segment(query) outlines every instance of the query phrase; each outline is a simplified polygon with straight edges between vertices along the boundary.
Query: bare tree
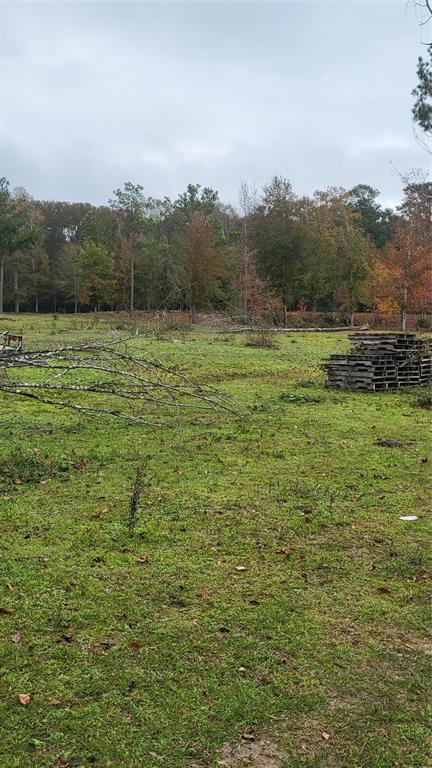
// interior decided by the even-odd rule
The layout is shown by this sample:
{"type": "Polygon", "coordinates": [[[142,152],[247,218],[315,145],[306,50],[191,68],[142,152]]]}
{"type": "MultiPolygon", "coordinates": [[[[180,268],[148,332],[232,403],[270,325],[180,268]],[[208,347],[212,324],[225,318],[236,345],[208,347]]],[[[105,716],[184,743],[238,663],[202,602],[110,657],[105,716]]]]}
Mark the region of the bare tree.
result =
{"type": "Polygon", "coordinates": [[[258,205],[258,192],[254,184],[250,185],[245,181],[241,181],[239,192],[239,205],[242,216],[242,284],[243,304],[244,312],[247,319],[251,313],[253,320],[255,315],[254,297],[257,292],[253,289],[257,280],[257,276],[254,261],[254,253],[250,243],[250,223],[251,217],[258,205]]]}

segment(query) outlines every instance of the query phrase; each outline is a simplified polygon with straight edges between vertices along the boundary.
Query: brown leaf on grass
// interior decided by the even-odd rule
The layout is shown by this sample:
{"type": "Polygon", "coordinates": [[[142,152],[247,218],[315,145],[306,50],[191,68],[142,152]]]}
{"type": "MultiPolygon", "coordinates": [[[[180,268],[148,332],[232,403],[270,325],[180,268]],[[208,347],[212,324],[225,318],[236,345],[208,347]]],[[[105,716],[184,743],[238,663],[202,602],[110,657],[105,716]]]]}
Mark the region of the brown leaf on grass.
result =
{"type": "Polygon", "coordinates": [[[328,741],[331,737],[331,735],[327,732],[323,731],[321,735],[323,739],[323,740],[328,741]]]}
{"type": "Polygon", "coordinates": [[[142,563],[146,563],[150,560],[149,559],[147,555],[143,556],[142,556],[138,558],[137,559],[137,563],[144,564],[142,563]]]}
{"type": "Polygon", "coordinates": [[[78,470],[82,470],[85,469],[90,462],[90,459],[86,458],[85,458],[80,461],[74,464],[73,465],[74,468],[78,470]]]}
{"type": "Polygon", "coordinates": [[[12,615],[16,612],[15,609],[11,608],[3,607],[0,606],[0,614],[11,615],[12,615]]]}
{"type": "Polygon", "coordinates": [[[56,760],[52,765],[51,768],[69,768],[70,764],[67,761],[60,758],[61,759],[56,760]]]}
{"type": "Polygon", "coordinates": [[[23,481],[19,478],[14,478],[12,482],[14,483],[12,484],[18,485],[22,484],[23,481]]]}
{"type": "Polygon", "coordinates": [[[136,652],[137,651],[141,648],[141,645],[135,641],[131,641],[129,644],[130,649],[136,652]]]}
{"type": "Polygon", "coordinates": [[[6,589],[9,591],[13,591],[13,587],[11,583],[9,581],[6,585],[6,589]]]}
{"type": "Polygon", "coordinates": [[[276,549],[276,553],[279,554],[287,555],[291,552],[290,551],[288,547],[279,547],[276,549]]]}
{"type": "Polygon", "coordinates": [[[14,644],[18,644],[21,640],[21,636],[20,632],[16,632],[15,634],[11,636],[11,640],[14,644]]]}
{"type": "Polygon", "coordinates": [[[27,706],[30,702],[30,695],[26,693],[21,693],[23,694],[19,694],[17,698],[19,703],[23,706],[27,706]]]}
{"type": "Polygon", "coordinates": [[[95,512],[92,516],[93,519],[98,519],[102,517],[107,511],[108,513],[108,507],[103,507],[103,508],[95,512]]]}
{"type": "Polygon", "coordinates": [[[235,566],[235,570],[238,572],[243,572],[247,570],[247,567],[242,565],[237,565],[239,566],[235,566]]]}
{"type": "Polygon", "coordinates": [[[11,499],[11,496],[6,494],[0,494],[0,496],[3,500],[7,501],[11,499]]]}

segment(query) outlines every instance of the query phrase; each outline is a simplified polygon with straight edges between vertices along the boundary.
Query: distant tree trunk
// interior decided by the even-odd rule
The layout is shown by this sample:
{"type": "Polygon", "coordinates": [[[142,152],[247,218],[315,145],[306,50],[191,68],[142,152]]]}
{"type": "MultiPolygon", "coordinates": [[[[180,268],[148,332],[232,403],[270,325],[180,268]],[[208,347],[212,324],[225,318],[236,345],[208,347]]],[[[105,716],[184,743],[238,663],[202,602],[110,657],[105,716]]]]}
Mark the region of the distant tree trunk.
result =
{"type": "Polygon", "coordinates": [[[130,274],[130,313],[132,314],[134,310],[134,292],[135,288],[134,285],[135,281],[134,268],[134,257],[133,250],[131,250],[130,274]]]}
{"type": "Polygon", "coordinates": [[[191,323],[196,323],[197,315],[196,306],[193,304],[191,304],[190,307],[190,317],[191,323]]]}
{"type": "Polygon", "coordinates": [[[351,327],[354,327],[355,323],[355,312],[353,309],[351,312],[350,321],[351,327]]]}
{"type": "Polygon", "coordinates": [[[18,282],[18,271],[17,266],[15,266],[14,271],[13,278],[14,292],[15,296],[14,301],[14,311],[16,314],[19,313],[20,309],[19,303],[18,288],[19,287],[18,282]]]}
{"type": "Polygon", "coordinates": [[[76,295],[75,294],[74,301],[74,313],[77,314],[78,310],[78,299],[76,295]]]}
{"type": "Polygon", "coordinates": [[[408,292],[408,286],[406,281],[403,288],[403,297],[401,309],[401,329],[406,332],[407,326],[407,314],[408,292]]]}
{"type": "Polygon", "coordinates": [[[283,318],[284,328],[287,328],[288,324],[288,313],[287,306],[284,302],[283,307],[283,318]]]}
{"type": "Polygon", "coordinates": [[[3,314],[4,308],[4,303],[3,299],[4,295],[4,255],[2,255],[0,259],[0,314],[3,314]]]}
{"type": "Polygon", "coordinates": [[[39,301],[38,296],[36,293],[35,300],[35,313],[38,313],[39,311],[39,301]]]}

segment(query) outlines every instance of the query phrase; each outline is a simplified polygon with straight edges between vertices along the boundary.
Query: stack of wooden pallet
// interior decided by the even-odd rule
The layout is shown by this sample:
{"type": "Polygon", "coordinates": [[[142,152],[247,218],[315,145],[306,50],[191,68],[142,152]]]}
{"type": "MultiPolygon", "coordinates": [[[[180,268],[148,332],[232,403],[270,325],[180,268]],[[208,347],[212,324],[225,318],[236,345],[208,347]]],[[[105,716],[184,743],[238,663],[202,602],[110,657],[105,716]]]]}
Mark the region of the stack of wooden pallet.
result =
{"type": "Polygon", "coordinates": [[[432,339],[418,339],[414,333],[398,333],[358,333],[350,335],[351,350],[345,354],[333,354],[326,364],[327,376],[326,386],[369,391],[376,391],[426,385],[432,382],[432,339]]]}

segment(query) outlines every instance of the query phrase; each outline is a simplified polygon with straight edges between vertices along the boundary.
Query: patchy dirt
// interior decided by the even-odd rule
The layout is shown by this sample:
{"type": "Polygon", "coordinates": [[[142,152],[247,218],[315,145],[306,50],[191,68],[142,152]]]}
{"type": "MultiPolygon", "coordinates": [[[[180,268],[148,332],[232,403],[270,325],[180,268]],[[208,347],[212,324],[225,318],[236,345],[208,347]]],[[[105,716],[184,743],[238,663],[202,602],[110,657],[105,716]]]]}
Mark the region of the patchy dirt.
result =
{"type": "Polygon", "coordinates": [[[403,643],[404,648],[408,649],[409,651],[420,652],[432,657],[432,637],[420,638],[416,637],[412,637],[407,640],[403,643]]]}
{"type": "Polygon", "coordinates": [[[247,743],[237,744],[228,743],[223,746],[220,751],[220,757],[216,764],[222,768],[284,768],[287,764],[287,755],[282,750],[269,740],[265,739],[254,740],[247,743]]]}

